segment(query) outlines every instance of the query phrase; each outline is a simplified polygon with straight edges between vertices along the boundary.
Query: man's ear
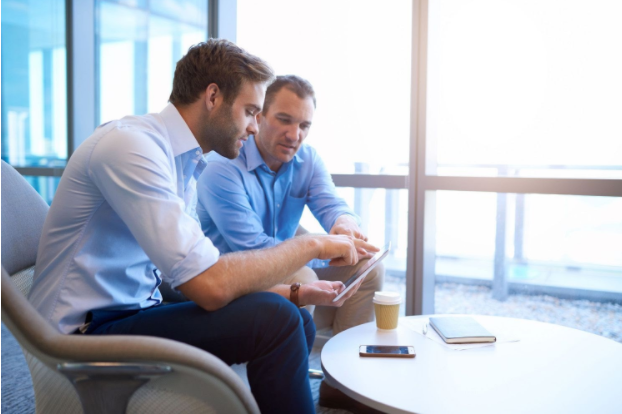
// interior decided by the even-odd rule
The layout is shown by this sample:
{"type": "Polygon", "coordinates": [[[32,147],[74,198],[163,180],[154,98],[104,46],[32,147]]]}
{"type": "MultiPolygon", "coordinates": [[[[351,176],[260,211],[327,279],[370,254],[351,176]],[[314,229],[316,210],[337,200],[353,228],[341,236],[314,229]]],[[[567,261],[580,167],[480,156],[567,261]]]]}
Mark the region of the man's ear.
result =
{"type": "Polygon", "coordinates": [[[205,91],[205,95],[204,100],[206,107],[209,113],[218,106],[219,106],[222,101],[222,93],[219,87],[214,83],[210,83],[207,87],[205,91]]]}

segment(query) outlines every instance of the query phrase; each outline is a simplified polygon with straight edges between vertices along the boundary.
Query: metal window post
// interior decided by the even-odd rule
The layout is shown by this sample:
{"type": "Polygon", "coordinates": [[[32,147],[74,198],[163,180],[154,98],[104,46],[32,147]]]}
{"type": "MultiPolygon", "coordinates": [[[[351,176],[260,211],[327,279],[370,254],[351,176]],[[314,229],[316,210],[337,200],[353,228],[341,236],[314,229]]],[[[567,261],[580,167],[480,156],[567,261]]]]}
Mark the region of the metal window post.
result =
{"type": "Polygon", "coordinates": [[[413,0],[412,13],[412,47],[411,110],[411,130],[409,169],[409,211],[406,284],[406,315],[414,315],[432,313],[434,309],[434,279],[435,243],[430,238],[435,236],[435,209],[436,193],[426,192],[423,184],[426,172],[426,112],[427,58],[428,0],[413,0]]]}
{"type": "Polygon", "coordinates": [[[93,131],[96,126],[95,101],[96,97],[95,88],[95,4],[95,0],[66,0],[66,21],[67,75],[67,101],[68,159],[75,150],[93,131]]]}
{"type": "Polygon", "coordinates": [[[209,37],[227,39],[233,42],[236,42],[237,34],[237,0],[231,0],[221,1],[219,0],[209,0],[209,12],[208,16],[209,20],[209,28],[208,33],[209,37]]]}

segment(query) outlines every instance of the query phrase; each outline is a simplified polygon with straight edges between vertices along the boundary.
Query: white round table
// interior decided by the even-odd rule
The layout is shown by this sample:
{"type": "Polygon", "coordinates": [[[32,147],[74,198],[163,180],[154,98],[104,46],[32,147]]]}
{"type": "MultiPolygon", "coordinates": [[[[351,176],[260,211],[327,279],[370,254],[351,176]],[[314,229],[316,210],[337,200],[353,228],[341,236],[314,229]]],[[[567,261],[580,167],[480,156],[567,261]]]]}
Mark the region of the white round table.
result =
{"type": "MultiPolygon", "coordinates": [[[[393,413],[622,413],[622,344],[593,334],[556,325],[518,319],[468,315],[473,317],[494,334],[502,331],[516,336],[520,341],[495,344],[487,347],[458,351],[447,348],[406,327],[402,320],[396,331],[378,331],[374,322],[350,329],[335,336],[326,343],[321,354],[322,366],[328,382],[353,398],[379,410],[393,413]],[[395,358],[363,358],[358,355],[359,345],[414,345],[416,353],[415,359],[395,358]]],[[[427,315],[408,318],[428,318],[427,315]]]]}

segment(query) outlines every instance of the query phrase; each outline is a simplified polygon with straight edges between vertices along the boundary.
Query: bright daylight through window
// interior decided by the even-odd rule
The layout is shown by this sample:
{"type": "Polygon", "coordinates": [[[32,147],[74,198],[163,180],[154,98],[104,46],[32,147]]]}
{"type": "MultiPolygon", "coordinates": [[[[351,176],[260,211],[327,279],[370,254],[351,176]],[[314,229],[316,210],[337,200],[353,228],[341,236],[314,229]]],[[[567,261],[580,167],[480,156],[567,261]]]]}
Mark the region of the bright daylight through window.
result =
{"type": "MultiPolygon", "coordinates": [[[[426,176],[417,182],[426,184],[427,177],[516,177],[622,179],[620,124],[622,85],[622,55],[612,52],[619,49],[621,6],[615,1],[595,1],[587,10],[584,3],[547,1],[487,1],[431,0],[428,4],[426,43],[425,123],[426,176]]],[[[608,315],[607,302],[622,302],[622,257],[614,246],[622,245],[621,198],[558,194],[551,188],[552,195],[504,192],[430,191],[425,212],[426,252],[434,253],[433,282],[436,286],[435,312],[491,313],[546,320],[547,298],[593,301],[581,312],[608,315]],[[491,289],[502,277],[507,291],[493,295],[491,289]],[[523,313],[528,308],[537,309],[533,314],[523,313]],[[478,296],[484,288],[486,302],[478,296]],[[479,302],[488,307],[472,307],[479,302]]],[[[293,73],[309,79],[316,89],[318,105],[308,143],[316,148],[333,174],[408,174],[411,139],[411,50],[411,24],[411,1],[396,1],[382,4],[369,1],[318,1],[311,4],[276,0],[261,2],[238,0],[237,43],[267,60],[279,74],[293,73]]],[[[339,188],[340,193],[363,219],[363,227],[378,245],[392,240],[397,249],[387,261],[389,286],[405,294],[408,217],[407,191],[377,188],[339,188]]],[[[603,325],[593,331],[622,340],[622,327],[615,328],[608,317],[602,317],[603,325]]],[[[308,211],[302,223],[313,231],[322,231],[308,211]]],[[[422,85],[413,85],[413,93],[418,93],[422,85]]],[[[415,26],[418,42],[423,33],[415,26]]]]}
{"type": "Polygon", "coordinates": [[[279,0],[258,1],[238,0],[237,44],[268,61],[279,75],[294,74],[307,79],[313,84],[317,98],[317,109],[310,134],[307,141],[318,150],[331,173],[408,174],[408,154],[410,130],[410,98],[411,2],[407,0],[384,2],[380,8],[376,1],[339,1],[325,0],[310,2],[279,0]]]}
{"type": "Polygon", "coordinates": [[[161,111],[167,103],[171,91],[173,75],[176,63],[186,52],[191,45],[205,40],[207,31],[207,0],[193,0],[170,2],[159,1],[141,2],[119,2],[111,0],[97,0],[96,24],[98,57],[98,83],[99,101],[98,122],[102,123],[131,114],[141,114],[161,111]]]}
{"type": "MultiPolygon", "coordinates": [[[[279,75],[294,74],[310,80],[316,92],[317,106],[311,130],[306,142],[317,150],[332,174],[408,175],[410,124],[411,37],[411,0],[384,2],[380,8],[378,2],[367,0],[298,2],[285,0],[270,0],[266,1],[238,0],[237,44],[268,61],[279,75]]],[[[405,292],[407,216],[407,190],[371,188],[338,188],[339,192],[362,219],[362,227],[375,243],[381,246],[391,241],[394,248],[385,262],[389,278],[395,279],[396,287],[405,292]]],[[[301,223],[307,229],[314,232],[324,231],[306,208],[301,223]]]]}
{"type": "MultiPolygon", "coordinates": [[[[622,179],[622,125],[619,118],[622,111],[622,55],[620,51],[622,4],[616,1],[577,2],[539,1],[487,1],[433,0],[429,2],[428,31],[426,130],[426,173],[431,176],[453,176],[469,182],[468,177],[532,177],[574,179],[622,179]]],[[[622,198],[578,195],[590,190],[589,182],[575,186],[576,195],[516,194],[451,191],[427,192],[426,227],[436,238],[425,247],[435,251],[436,312],[485,313],[536,319],[573,326],[622,341],[622,254],[622,198]]]]}

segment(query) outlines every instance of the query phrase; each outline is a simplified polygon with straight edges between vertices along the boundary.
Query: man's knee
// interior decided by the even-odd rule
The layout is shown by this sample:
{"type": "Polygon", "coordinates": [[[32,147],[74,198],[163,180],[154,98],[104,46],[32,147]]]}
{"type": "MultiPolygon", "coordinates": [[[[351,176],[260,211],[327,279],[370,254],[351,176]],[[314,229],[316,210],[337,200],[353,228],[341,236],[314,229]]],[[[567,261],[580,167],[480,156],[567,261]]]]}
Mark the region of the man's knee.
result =
{"type": "Polygon", "coordinates": [[[316,334],[316,326],[314,322],[313,318],[311,314],[308,310],[303,308],[299,310],[301,317],[304,331],[307,342],[307,345],[310,352],[314,342],[316,334]]]}
{"type": "Polygon", "coordinates": [[[259,292],[247,296],[252,296],[252,303],[247,311],[259,316],[263,322],[261,331],[276,334],[278,330],[283,334],[288,335],[300,330],[307,336],[310,334],[309,329],[313,330],[314,335],[315,329],[311,320],[310,327],[306,325],[309,325],[302,315],[298,307],[282,296],[271,292],[259,292]]]}
{"type": "Polygon", "coordinates": [[[289,284],[290,283],[298,282],[304,284],[312,283],[318,280],[317,274],[310,267],[304,266],[293,274],[285,283],[289,284]]]}
{"type": "Polygon", "coordinates": [[[246,296],[252,301],[249,303],[250,311],[254,313],[259,313],[271,316],[280,315],[283,317],[296,319],[299,313],[297,307],[287,299],[280,295],[272,292],[256,292],[246,296]]]}

